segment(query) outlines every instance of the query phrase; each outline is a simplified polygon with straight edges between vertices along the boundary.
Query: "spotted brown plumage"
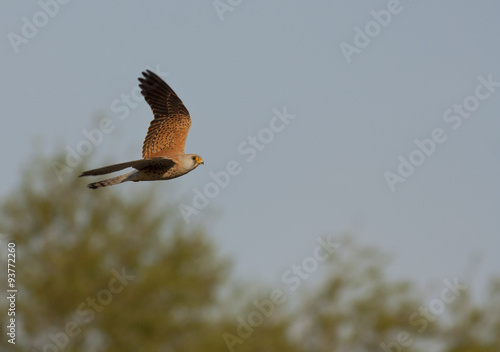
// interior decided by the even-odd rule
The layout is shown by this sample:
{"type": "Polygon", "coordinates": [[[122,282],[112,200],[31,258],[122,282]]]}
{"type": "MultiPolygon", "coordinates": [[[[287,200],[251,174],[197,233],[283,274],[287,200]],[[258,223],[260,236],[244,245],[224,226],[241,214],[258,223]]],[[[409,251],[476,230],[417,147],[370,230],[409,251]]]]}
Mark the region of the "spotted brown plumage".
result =
{"type": "Polygon", "coordinates": [[[130,173],[101,181],[95,182],[88,185],[89,188],[94,189],[129,181],[148,181],[172,179],[183,175],[193,170],[200,164],[204,163],[201,157],[196,154],[185,154],[184,150],[187,137],[191,124],[191,119],[187,109],[173,90],[154,72],[148,70],[142,73],[144,78],[139,77],[141,92],[152,109],[154,117],[150,124],[143,146],[142,153],[143,159],[108,166],[83,172],[80,176],[90,176],[107,174],[130,167],[137,169],[130,173]]]}
{"type": "Polygon", "coordinates": [[[151,71],[147,69],[143,74],[145,78],[139,78],[140,84],[141,92],[150,106],[154,114],[154,118],[149,127],[142,149],[143,158],[147,158],[172,154],[184,154],[184,147],[191,124],[191,119],[187,109],[175,93],[161,78],[151,71]]]}

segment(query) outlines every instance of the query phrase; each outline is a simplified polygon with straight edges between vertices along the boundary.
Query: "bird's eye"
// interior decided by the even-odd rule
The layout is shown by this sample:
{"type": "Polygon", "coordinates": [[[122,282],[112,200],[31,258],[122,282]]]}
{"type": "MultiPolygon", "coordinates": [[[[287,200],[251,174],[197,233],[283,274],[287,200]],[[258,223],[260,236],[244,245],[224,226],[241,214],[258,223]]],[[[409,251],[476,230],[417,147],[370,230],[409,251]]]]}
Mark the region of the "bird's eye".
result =
{"type": "Polygon", "coordinates": [[[196,161],[196,157],[194,155],[192,158],[193,161],[196,161]]]}

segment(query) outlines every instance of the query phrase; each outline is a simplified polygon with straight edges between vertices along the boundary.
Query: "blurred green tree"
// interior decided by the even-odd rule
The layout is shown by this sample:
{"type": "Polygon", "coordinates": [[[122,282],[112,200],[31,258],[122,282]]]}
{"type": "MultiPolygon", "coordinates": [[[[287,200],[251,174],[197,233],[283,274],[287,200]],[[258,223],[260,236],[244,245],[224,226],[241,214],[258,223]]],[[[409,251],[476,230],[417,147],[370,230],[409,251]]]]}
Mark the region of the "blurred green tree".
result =
{"type": "MultiPolygon", "coordinates": [[[[218,256],[213,245],[202,228],[186,228],[175,206],[166,204],[158,199],[156,185],[150,185],[147,192],[139,191],[124,195],[123,190],[91,191],[85,187],[87,180],[78,179],[79,170],[59,181],[50,165],[53,161],[38,155],[25,172],[20,186],[2,203],[1,229],[17,246],[17,287],[18,291],[16,320],[18,333],[15,346],[1,339],[0,346],[24,351],[227,351],[227,346],[221,335],[232,325],[218,296],[226,285],[229,269],[229,261],[218,256]]],[[[275,351],[289,347],[284,337],[275,351]]],[[[267,324],[274,337],[277,330],[273,324],[267,324]]],[[[61,157],[54,159],[64,165],[61,157]]]]}
{"type": "MultiPolygon", "coordinates": [[[[461,290],[451,302],[443,304],[444,312],[432,320],[421,313],[429,304],[410,282],[387,279],[383,272],[388,256],[377,249],[358,245],[349,236],[342,238],[340,247],[320,269],[327,278],[319,285],[305,285],[291,296],[282,283],[272,288],[230,279],[230,261],[219,256],[214,245],[202,227],[187,227],[174,204],[162,201],[156,184],[124,189],[90,191],[85,187],[86,181],[67,175],[60,181],[51,166],[54,160],[63,163],[62,156],[51,160],[38,154],[24,171],[21,183],[1,204],[0,231],[17,245],[16,281],[18,292],[16,310],[17,337],[15,345],[8,343],[6,338],[0,339],[0,350],[39,352],[72,351],[319,351],[429,351],[432,347],[449,352],[500,352],[500,281],[491,280],[487,299],[480,304],[473,303],[468,289],[461,290]],[[270,308],[269,303],[273,295],[279,303],[270,308]]],[[[8,302],[1,300],[0,309],[6,313],[8,302]]]]}
{"type": "Polygon", "coordinates": [[[384,268],[388,263],[388,255],[373,247],[356,245],[351,236],[342,237],[342,243],[337,254],[328,258],[327,267],[328,276],[321,286],[304,295],[294,318],[295,324],[301,324],[301,329],[295,340],[302,350],[310,352],[342,351],[421,352],[435,351],[452,352],[485,352],[500,351],[500,281],[496,278],[491,279],[486,299],[478,305],[471,298],[471,287],[458,278],[449,278],[433,284],[434,289],[425,293],[418,290],[412,282],[403,280],[389,280],[386,276],[384,268]]]}

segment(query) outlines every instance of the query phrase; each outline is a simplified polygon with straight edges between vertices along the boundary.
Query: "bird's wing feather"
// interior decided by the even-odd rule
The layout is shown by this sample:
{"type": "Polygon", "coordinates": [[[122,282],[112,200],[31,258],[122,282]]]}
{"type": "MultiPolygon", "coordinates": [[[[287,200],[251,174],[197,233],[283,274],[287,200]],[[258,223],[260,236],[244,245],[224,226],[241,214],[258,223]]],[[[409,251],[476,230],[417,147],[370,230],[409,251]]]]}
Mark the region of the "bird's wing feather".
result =
{"type": "Polygon", "coordinates": [[[142,154],[144,159],[154,157],[163,156],[167,157],[173,155],[180,154],[184,154],[184,147],[191,124],[191,119],[188,111],[180,99],[172,89],[158,76],[153,72],[148,70],[143,72],[144,78],[139,78],[140,84],[141,92],[153,111],[154,117],[149,127],[143,146],[142,154]]]}
{"type": "Polygon", "coordinates": [[[167,169],[170,168],[176,164],[173,160],[166,158],[160,157],[156,157],[158,158],[143,159],[121,163],[107,166],[104,167],[86,171],[81,174],[80,177],[85,176],[90,176],[101,175],[110,173],[118,171],[130,167],[132,167],[138,170],[143,169],[147,167],[159,167],[167,169]]]}

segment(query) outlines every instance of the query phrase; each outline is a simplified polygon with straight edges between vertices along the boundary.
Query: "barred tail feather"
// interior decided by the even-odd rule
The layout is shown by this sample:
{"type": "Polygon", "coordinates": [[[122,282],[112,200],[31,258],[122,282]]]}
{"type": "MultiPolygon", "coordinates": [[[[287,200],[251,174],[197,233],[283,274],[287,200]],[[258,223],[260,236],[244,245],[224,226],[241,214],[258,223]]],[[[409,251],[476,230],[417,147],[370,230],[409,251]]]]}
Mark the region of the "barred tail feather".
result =
{"type": "Polygon", "coordinates": [[[91,183],[86,186],[91,189],[96,189],[113,185],[119,184],[130,180],[129,177],[130,176],[136,172],[134,172],[127,174],[118,176],[113,178],[107,179],[100,181],[91,183]]]}

